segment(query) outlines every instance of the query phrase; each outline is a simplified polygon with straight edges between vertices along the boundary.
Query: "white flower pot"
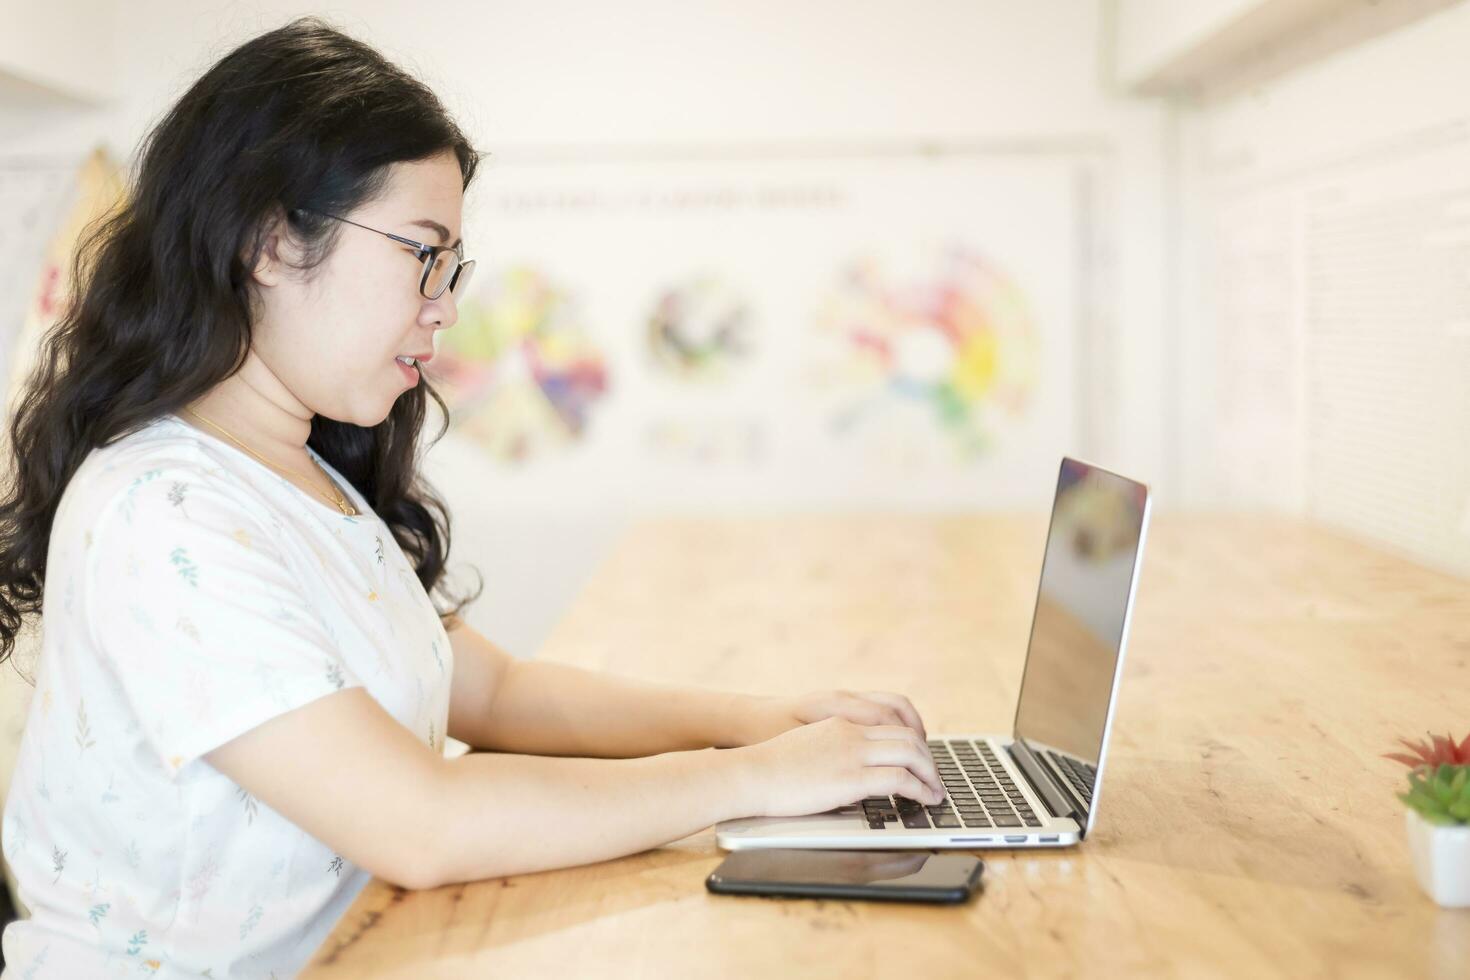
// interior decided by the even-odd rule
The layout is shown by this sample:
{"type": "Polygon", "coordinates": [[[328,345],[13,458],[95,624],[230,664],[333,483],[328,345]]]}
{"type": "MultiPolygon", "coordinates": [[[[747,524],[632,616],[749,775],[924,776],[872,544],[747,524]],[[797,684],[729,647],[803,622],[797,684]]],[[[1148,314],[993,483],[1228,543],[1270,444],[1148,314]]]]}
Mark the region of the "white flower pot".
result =
{"type": "Polygon", "coordinates": [[[1445,907],[1470,907],[1470,825],[1442,826],[1428,822],[1410,807],[1405,807],[1405,820],[1409,845],[1418,881],[1425,892],[1438,904],[1445,907]]]}

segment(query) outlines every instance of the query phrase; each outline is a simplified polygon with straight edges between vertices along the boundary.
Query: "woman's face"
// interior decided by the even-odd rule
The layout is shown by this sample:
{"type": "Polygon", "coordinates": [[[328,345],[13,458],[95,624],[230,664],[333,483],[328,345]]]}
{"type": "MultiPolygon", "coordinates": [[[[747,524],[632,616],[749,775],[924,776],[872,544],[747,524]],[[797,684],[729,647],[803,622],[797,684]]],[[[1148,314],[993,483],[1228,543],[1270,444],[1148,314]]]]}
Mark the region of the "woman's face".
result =
{"type": "MultiPolygon", "coordinates": [[[[256,270],[262,312],[254,332],[253,351],[281,388],[266,395],[285,403],[281,406],[307,419],[314,414],[369,427],[382,422],[399,396],[420,382],[395,360],[398,355],[428,355],[434,350],[436,331],[452,326],[458,319],[454,296],[447,288],[436,300],[425,299],[418,288],[423,266],[411,247],[356,225],[341,223],[335,247],[310,278],[267,254],[256,270]]],[[[340,217],[426,244],[453,244],[461,238],[463,193],[461,172],[454,154],[448,152],[425,161],[393,164],[386,189],[375,201],[340,217]]],[[[287,240],[275,239],[276,255],[296,263],[300,257],[287,240]]]]}

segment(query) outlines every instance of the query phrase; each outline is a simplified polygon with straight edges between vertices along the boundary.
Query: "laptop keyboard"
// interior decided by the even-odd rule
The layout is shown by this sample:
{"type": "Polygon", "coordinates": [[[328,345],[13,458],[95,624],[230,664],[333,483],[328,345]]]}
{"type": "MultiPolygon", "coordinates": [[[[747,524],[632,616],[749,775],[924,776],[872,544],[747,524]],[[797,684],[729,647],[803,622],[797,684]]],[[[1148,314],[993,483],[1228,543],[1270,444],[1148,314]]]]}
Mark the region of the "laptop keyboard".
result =
{"type": "Polygon", "coordinates": [[[946,797],[939,804],[928,806],[903,796],[879,796],[864,798],[862,805],[869,827],[877,831],[901,824],[905,828],[980,828],[1039,827],[1042,823],[987,743],[954,738],[953,740],[929,740],[928,745],[946,789],[946,797]]]}
{"type": "Polygon", "coordinates": [[[1078,796],[1090,807],[1091,803],[1092,789],[1096,780],[1097,767],[1051,751],[1043,749],[1041,754],[1050,759],[1065,776],[1078,796]]]}

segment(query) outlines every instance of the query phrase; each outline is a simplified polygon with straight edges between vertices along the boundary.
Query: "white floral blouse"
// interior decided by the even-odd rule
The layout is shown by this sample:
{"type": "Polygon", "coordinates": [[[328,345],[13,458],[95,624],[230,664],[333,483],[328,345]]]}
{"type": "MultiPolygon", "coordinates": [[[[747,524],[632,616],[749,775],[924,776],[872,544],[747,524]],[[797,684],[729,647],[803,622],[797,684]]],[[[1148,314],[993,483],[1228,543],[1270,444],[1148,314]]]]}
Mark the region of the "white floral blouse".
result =
{"type": "Polygon", "coordinates": [[[7,977],[292,977],[310,958],[371,875],[259,802],[200,756],[272,717],[349,687],[360,686],[435,751],[443,752],[453,664],[449,640],[428,595],[386,525],[335,468],[316,457],[356,504],[359,516],[346,516],[234,446],[168,414],[87,457],[62,494],[51,536],[36,683],[3,820],[3,848],[31,917],[12,923],[2,934],[7,977]]]}

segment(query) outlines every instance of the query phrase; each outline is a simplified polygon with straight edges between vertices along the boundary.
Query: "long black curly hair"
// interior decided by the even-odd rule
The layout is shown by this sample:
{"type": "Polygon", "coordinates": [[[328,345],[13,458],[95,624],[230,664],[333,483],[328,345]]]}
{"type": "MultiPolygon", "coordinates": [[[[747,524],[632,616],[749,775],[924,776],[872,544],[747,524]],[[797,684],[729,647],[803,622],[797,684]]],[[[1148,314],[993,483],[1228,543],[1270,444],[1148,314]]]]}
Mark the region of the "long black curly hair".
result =
{"type": "MultiPolygon", "coordinates": [[[[0,663],[10,657],[26,614],[41,611],[51,526],[63,489],[88,453],[194,401],[243,366],[252,338],[251,278],[269,216],[282,208],[304,250],[303,267],[314,268],[331,253],[341,226],[321,213],[344,214],[373,199],[387,186],[390,165],[454,153],[467,189],[481,158],[433,92],[370,47],[314,17],[304,17],[251,39],[224,56],[199,78],[144,138],[123,205],[87,227],[71,260],[72,292],[57,323],[43,338],[37,365],[26,378],[9,428],[12,478],[0,503],[0,663]]],[[[417,474],[418,442],[430,396],[439,404],[446,432],[449,418],[442,397],[424,380],[400,396],[383,422],[368,428],[315,415],[308,442],[364,495],[398,540],[426,591],[442,590],[449,549],[450,512],[417,474]]],[[[447,622],[480,593],[472,595],[435,608],[447,622]]]]}

